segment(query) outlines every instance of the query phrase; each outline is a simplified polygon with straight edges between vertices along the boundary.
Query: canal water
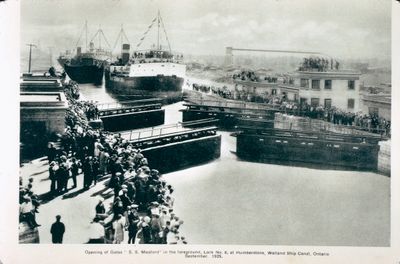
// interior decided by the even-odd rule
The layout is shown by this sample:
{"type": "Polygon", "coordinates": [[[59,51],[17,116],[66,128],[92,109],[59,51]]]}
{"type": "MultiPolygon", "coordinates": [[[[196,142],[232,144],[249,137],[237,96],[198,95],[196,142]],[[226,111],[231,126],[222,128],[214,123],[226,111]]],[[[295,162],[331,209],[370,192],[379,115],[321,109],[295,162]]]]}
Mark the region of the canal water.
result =
{"type": "MultiPolygon", "coordinates": [[[[390,178],[375,173],[350,171],[312,169],[308,168],[246,162],[238,160],[235,154],[236,140],[229,132],[221,131],[222,141],[221,157],[213,162],[164,175],[165,179],[174,187],[175,211],[184,221],[181,231],[190,244],[293,245],[352,246],[390,246],[390,178]]],[[[81,91],[85,99],[102,102],[111,102],[115,101],[104,88],[91,85],[80,85],[81,91]]],[[[179,109],[184,108],[181,102],[164,107],[166,111],[166,125],[182,121],[179,109]]]]}

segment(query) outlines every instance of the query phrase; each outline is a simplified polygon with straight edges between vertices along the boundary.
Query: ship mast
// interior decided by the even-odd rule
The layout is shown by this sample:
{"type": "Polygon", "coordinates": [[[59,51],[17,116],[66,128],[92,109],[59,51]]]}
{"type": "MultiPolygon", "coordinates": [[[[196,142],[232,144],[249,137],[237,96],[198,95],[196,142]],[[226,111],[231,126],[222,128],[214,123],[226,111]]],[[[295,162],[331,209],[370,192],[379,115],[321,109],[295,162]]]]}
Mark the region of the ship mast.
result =
{"type": "Polygon", "coordinates": [[[143,35],[136,46],[136,48],[139,48],[143,42],[143,41],[152,27],[157,20],[157,50],[159,50],[161,49],[160,44],[160,28],[161,26],[163,30],[168,44],[169,51],[171,52],[171,48],[167,33],[164,25],[163,20],[160,14],[160,12],[158,9],[157,17],[154,18],[151,23],[147,28],[147,29],[143,34],[143,35]]]}
{"type": "MultiPolygon", "coordinates": [[[[104,41],[110,50],[111,48],[111,47],[102,29],[100,28],[99,28],[96,33],[92,38],[90,41],[91,42],[93,42],[98,36],[99,46],[100,51],[101,49],[102,39],[103,37],[104,41]]],[[[102,26],[100,25],[99,25],[100,27],[102,26]]]]}
{"type": "Polygon", "coordinates": [[[123,43],[124,45],[124,37],[127,42],[127,44],[130,44],[130,42],[124,30],[123,25],[124,24],[121,24],[121,28],[114,45],[112,51],[114,52],[116,48],[119,41],[120,41],[121,46],[121,48],[123,43]]]}
{"type": "Polygon", "coordinates": [[[86,19],[85,22],[85,52],[87,52],[87,47],[88,49],[87,44],[88,32],[87,21],[86,19]]]}
{"type": "MultiPolygon", "coordinates": [[[[101,51],[101,36],[99,33],[99,48],[101,51]]],[[[101,30],[101,25],[99,25],[99,30],[101,30]]]]}

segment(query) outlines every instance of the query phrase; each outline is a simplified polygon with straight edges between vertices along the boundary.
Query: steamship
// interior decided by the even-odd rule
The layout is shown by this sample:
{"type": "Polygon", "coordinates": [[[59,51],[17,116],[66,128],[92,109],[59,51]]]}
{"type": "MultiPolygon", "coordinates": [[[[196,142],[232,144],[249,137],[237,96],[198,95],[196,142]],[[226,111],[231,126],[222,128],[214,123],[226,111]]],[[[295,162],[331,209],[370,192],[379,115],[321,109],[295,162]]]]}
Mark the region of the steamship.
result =
{"type": "MultiPolygon", "coordinates": [[[[68,51],[64,54],[60,55],[58,59],[59,64],[63,67],[69,78],[79,83],[93,83],[98,85],[102,83],[105,66],[111,59],[111,52],[101,48],[101,36],[105,37],[101,29],[99,29],[93,38],[99,36],[99,48],[95,48],[93,40],[89,44],[89,49],[82,53],[82,47],[77,47],[75,56],[72,56],[68,51]]],[[[87,24],[85,24],[85,28],[87,31],[87,24]]]]}
{"type": "MultiPolygon", "coordinates": [[[[186,65],[182,64],[183,59],[183,55],[177,55],[172,53],[170,48],[167,50],[163,49],[159,43],[159,34],[157,44],[153,48],[146,50],[137,50],[131,56],[129,44],[123,44],[121,56],[118,60],[106,67],[105,72],[106,89],[111,93],[119,97],[134,99],[137,98],[160,98],[164,102],[168,103],[181,100],[182,96],[182,87],[186,73],[186,65]]],[[[157,20],[158,27],[163,23],[159,12],[157,16],[148,28],[149,30],[157,20]]],[[[145,36],[140,40],[143,41],[145,36]]],[[[141,42],[137,45],[140,46],[141,42]]]]}

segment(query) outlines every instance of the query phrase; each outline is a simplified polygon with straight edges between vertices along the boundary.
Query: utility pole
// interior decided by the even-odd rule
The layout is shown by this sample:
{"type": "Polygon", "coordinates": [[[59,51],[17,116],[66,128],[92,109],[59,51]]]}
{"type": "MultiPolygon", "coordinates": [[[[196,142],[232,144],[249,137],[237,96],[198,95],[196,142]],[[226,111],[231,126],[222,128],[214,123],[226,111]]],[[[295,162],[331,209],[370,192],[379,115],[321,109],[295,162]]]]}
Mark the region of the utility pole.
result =
{"type": "Polygon", "coordinates": [[[160,12],[158,9],[157,21],[158,25],[157,36],[157,50],[160,50],[159,41],[159,37],[160,21],[160,12]]]}
{"type": "Polygon", "coordinates": [[[29,64],[28,73],[32,72],[31,71],[31,59],[32,47],[35,47],[36,49],[37,46],[33,44],[32,45],[31,43],[26,45],[29,46],[29,64]]]}

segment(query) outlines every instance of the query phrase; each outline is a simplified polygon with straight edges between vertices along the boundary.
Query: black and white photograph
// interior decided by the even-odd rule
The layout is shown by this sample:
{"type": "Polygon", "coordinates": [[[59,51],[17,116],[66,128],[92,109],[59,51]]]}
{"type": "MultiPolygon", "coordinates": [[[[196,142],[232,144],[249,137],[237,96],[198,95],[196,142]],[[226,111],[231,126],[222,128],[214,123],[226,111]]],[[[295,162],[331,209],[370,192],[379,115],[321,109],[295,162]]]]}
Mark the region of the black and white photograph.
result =
{"type": "MultiPolygon", "coordinates": [[[[392,127],[392,101],[393,26],[391,8],[400,4],[390,0],[267,0],[263,1],[249,0],[150,0],[18,0],[19,20],[16,64],[18,75],[15,84],[17,125],[15,147],[17,172],[8,191],[15,194],[13,202],[17,244],[62,244],[87,246],[86,255],[97,254],[96,248],[85,244],[114,244],[109,249],[137,249],[142,246],[186,249],[198,245],[255,246],[254,250],[236,254],[311,257],[329,257],[329,253],[317,247],[337,247],[389,249],[393,246],[393,218],[395,213],[393,176],[392,139],[398,141],[392,127]],[[314,247],[313,249],[288,251],[280,246],[314,247]]],[[[184,251],[184,257],[197,261],[217,260],[230,253],[215,251],[184,251]]],[[[12,4],[12,0],[0,5],[12,4]]]]}

